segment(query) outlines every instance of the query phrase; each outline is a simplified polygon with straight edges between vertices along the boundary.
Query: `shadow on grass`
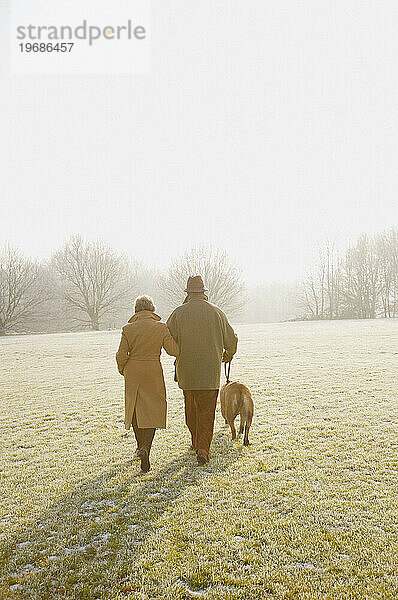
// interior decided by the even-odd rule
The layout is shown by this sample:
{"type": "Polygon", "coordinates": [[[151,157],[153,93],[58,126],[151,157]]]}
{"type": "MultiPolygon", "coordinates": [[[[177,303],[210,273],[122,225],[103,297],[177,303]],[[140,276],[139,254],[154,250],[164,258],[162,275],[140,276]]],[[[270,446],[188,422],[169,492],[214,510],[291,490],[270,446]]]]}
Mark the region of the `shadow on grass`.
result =
{"type": "Polygon", "coordinates": [[[159,471],[150,472],[146,475],[139,475],[139,462],[128,460],[72,491],[41,514],[28,530],[13,539],[2,552],[1,561],[4,572],[4,587],[0,591],[4,593],[11,588],[13,597],[45,599],[57,597],[87,599],[110,598],[110,589],[123,589],[123,583],[137,567],[138,562],[142,557],[141,546],[156,530],[157,521],[180,497],[186,489],[227,470],[239,457],[242,451],[242,445],[230,442],[229,430],[224,428],[214,436],[212,447],[212,458],[209,464],[199,468],[193,452],[187,451],[168,463],[159,471]]]}

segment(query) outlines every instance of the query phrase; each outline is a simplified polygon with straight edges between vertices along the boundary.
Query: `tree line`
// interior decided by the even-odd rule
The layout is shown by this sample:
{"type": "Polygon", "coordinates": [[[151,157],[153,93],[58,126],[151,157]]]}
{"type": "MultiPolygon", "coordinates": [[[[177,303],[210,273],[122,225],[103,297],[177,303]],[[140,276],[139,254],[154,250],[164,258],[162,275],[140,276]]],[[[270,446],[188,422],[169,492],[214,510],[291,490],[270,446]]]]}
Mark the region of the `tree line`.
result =
{"type": "Polygon", "coordinates": [[[12,332],[50,332],[88,328],[94,330],[120,327],[131,315],[134,297],[143,293],[152,294],[157,304],[157,310],[164,318],[183,300],[186,282],[189,275],[202,274],[209,289],[209,300],[227,312],[230,317],[247,322],[270,322],[274,321],[391,317],[398,317],[398,228],[394,228],[376,235],[362,235],[340,254],[333,243],[327,241],[318,249],[317,258],[304,281],[290,284],[260,284],[249,288],[243,283],[241,270],[229,257],[225,251],[208,247],[195,247],[173,260],[166,272],[150,267],[117,252],[103,241],[88,241],[79,236],[73,236],[45,262],[39,262],[27,257],[18,249],[6,244],[0,251],[0,336],[12,332]]]}
{"type": "Polygon", "coordinates": [[[233,316],[238,314],[244,304],[244,289],[239,268],[231,262],[226,252],[208,247],[193,248],[174,261],[165,273],[148,267],[117,252],[103,241],[87,241],[79,236],[73,236],[44,264],[25,257],[21,251],[6,244],[0,252],[0,336],[10,332],[33,331],[57,331],[87,328],[92,330],[119,327],[132,315],[134,297],[143,293],[154,295],[158,310],[165,318],[184,299],[186,282],[189,275],[201,273],[209,288],[209,299],[233,316]]]}
{"type": "Polygon", "coordinates": [[[313,319],[361,319],[382,317],[393,318],[398,316],[398,228],[393,228],[378,234],[372,235],[363,234],[342,253],[338,253],[333,243],[327,242],[319,249],[317,260],[302,285],[299,300],[299,305],[302,318],[313,319]]]}

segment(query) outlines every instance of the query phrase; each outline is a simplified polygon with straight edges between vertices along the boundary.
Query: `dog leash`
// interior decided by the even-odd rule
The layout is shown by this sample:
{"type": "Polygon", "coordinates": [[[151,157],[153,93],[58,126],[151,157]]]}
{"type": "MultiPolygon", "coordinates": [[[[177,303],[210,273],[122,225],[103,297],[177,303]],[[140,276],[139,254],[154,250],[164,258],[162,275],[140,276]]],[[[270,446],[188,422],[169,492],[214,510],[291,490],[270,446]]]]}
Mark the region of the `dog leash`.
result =
{"type": "Polygon", "coordinates": [[[227,362],[229,363],[225,362],[224,364],[224,368],[226,380],[227,385],[229,382],[230,384],[230,375],[231,365],[231,361],[227,362]]]}

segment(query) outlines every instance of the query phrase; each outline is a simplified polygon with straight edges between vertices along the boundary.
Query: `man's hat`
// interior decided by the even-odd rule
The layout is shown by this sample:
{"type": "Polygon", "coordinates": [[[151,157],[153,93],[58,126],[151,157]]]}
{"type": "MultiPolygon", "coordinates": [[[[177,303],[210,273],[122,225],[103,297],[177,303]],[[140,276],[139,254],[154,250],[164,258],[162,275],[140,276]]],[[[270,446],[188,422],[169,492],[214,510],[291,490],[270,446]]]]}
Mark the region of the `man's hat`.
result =
{"type": "Polygon", "coordinates": [[[208,291],[204,286],[204,283],[202,278],[199,274],[198,276],[191,276],[188,278],[187,285],[185,292],[190,293],[202,293],[208,291]]]}

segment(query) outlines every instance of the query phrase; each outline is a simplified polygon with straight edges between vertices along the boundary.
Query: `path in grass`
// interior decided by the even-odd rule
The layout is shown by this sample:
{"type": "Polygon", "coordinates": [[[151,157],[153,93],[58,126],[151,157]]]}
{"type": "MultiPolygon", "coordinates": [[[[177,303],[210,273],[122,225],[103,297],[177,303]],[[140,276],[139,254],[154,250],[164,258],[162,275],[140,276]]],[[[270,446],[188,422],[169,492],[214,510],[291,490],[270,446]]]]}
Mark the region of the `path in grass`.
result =
{"type": "Polygon", "coordinates": [[[239,354],[233,363],[233,374],[251,387],[257,407],[250,448],[243,448],[240,439],[234,444],[218,413],[211,463],[199,468],[188,448],[181,396],[172,379],[172,360],[164,359],[169,395],[169,429],[157,432],[152,457],[153,470],[145,476],[139,475],[139,464],[131,459],[135,446],[132,436],[123,439],[123,380],[115,371],[114,354],[120,334],[113,332],[9,337],[0,340],[1,536],[2,579],[0,598],[47,599],[167,599],[354,598],[385,599],[398,597],[397,406],[398,321],[371,321],[237,326],[240,337],[239,354]]]}

